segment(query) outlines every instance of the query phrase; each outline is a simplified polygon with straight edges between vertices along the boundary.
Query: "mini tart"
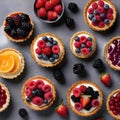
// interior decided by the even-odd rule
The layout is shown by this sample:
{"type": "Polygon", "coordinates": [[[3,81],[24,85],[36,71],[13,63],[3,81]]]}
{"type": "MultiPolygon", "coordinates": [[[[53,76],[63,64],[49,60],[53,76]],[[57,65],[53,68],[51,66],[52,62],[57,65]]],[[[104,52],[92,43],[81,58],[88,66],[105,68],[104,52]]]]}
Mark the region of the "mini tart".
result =
{"type": "Polygon", "coordinates": [[[12,48],[6,48],[1,50],[0,51],[0,76],[4,78],[11,79],[15,78],[21,74],[23,72],[25,64],[24,58],[23,56],[19,51],[12,48]]]}
{"type": "Polygon", "coordinates": [[[56,97],[56,90],[54,85],[50,80],[45,77],[41,76],[35,76],[31,78],[30,78],[23,84],[22,91],[22,99],[25,104],[30,108],[34,110],[36,110],[41,111],[46,109],[52,105],[56,97]]]}
{"type": "Polygon", "coordinates": [[[36,37],[34,39],[31,45],[31,52],[32,56],[35,61],[36,62],[43,67],[52,67],[57,65],[63,60],[65,53],[64,45],[62,41],[59,37],[54,34],[50,33],[43,33],[41,34],[40,34],[36,37]]]}
{"type": "Polygon", "coordinates": [[[120,52],[119,54],[120,50],[120,36],[115,36],[117,37],[113,37],[106,45],[104,49],[104,55],[107,62],[112,69],[116,70],[120,70],[120,52]]]}
{"type": "Polygon", "coordinates": [[[71,37],[70,42],[70,47],[71,51],[76,57],[81,58],[88,58],[93,55],[96,50],[96,38],[90,33],[85,31],[81,31],[76,33],[71,37]]]}
{"type": "MultiPolygon", "coordinates": [[[[114,109],[113,107],[115,107],[115,108],[116,109],[117,109],[115,106],[114,103],[116,103],[120,101],[120,89],[118,89],[113,91],[112,91],[108,97],[107,100],[106,104],[108,112],[111,116],[117,120],[120,120],[120,109],[119,110],[115,110],[112,111],[112,109],[114,109]],[[118,100],[115,100],[115,98],[118,98],[118,100]],[[115,111],[119,113],[118,114],[116,113],[115,112],[115,111]],[[110,106],[110,105],[113,106],[111,107],[110,106]],[[112,104],[113,104],[114,105],[112,105],[112,104]]],[[[119,105],[118,107],[119,109],[120,107],[119,105]]]]}
{"type": "Polygon", "coordinates": [[[10,94],[8,89],[4,84],[0,83],[0,112],[2,112],[9,106],[10,100],[10,94]]]}
{"type": "Polygon", "coordinates": [[[87,25],[94,30],[99,31],[104,31],[110,28],[114,23],[116,19],[117,15],[116,7],[115,6],[111,1],[112,0],[90,0],[86,5],[84,9],[84,14],[83,12],[84,19],[87,25]]]}
{"type": "Polygon", "coordinates": [[[32,35],[34,28],[34,24],[32,20],[26,13],[19,11],[17,12],[13,12],[9,14],[6,18],[3,23],[3,27],[4,31],[5,34],[8,39],[14,42],[23,42],[30,38],[31,34],[32,35]],[[12,24],[14,25],[9,25],[7,21],[7,17],[8,19],[9,17],[12,18],[13,23],[12,24]],[[21,18],[21,15],[26,15],[22,17],[24,18],[21,18]],[[8,28],[5,27],[8,26],[8,28]],[[27,15],[27,19],[26,17],[27,15]],[[14,33],[13,31],[14,29],[14,33]]]}
{"type": "Polygon", "coordinates": [[[80,116],[84,116],[85,117],[93,115],[98,112],[98,111],[101,107],[103,102],[103,94],[99,86],[97,85],[93,82],[91,82],[87,80],[82,80],[80,81],[79,81],[73,84],[69,89],[67,93],[67,99],[68,105],[72,111],[76,114],[80,116]],[[92,92],[91,90],[92,88],[92,92]],[[93,106],[94,105],[96,106],[93,106]]]}

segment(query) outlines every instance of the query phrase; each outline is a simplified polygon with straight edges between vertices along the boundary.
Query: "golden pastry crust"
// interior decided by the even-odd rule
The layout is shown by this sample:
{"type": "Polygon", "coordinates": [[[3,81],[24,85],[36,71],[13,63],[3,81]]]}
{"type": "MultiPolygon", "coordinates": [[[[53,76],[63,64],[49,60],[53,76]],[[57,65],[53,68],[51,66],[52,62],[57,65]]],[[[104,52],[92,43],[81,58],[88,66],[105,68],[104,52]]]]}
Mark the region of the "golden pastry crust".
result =
{"type": "Polygon", "coordinates": [[[116,70],[120,70],[120,67],[118,66],[114,66],[109,59],[107,53],[108,53],[108,49],[111,44],[114,40],[120,40],[120,36],[115,36],[117,37],[113,37],[110,41],[109,40],[104,49],[104,56],[107,62],[112,69],[116,70]]]}
{"type": "Polygon", "coordinates": [[[30,108],[33,110],[40,111],[44,110],[51,106],[55,100],[56,98],[56,89],[54,85],[48,78],[41,76],[35,76],[30,78],[23,84],[21,92],[22,94],[22,99],[25,104],[30,108]],[[52,99],[48,104],[40,107],[34,106],[26,101],[25,96],[25,90],[26,84],[30,81],[35,79],[40,79],[44,81],[47,81],[52,87],[53,98],[52,99]]]}
{"type": "MultiPolygon", "coordinates": [[[[29,15],[31,26],[32,24],[32,28],[27,37],[18,39],[15,39],[9,35],[4,31],[4,33],[8,39],[14,42],[20,43],[18,42],[23,42],[30,38],[32,34],[34,29],[34,25],[33,21],[30,17],[29,15]]],[[[14,12],[10,13],[7,17],[8,17],[14,14],[26,14],[26,13],[19,11],[18,12],[14,12]]],[[[3,29],[6,25],[6,21],[4,19],[3,25],[3,29]]]]}
{"type": "Polygon", "coordinates": [[[18,50],[11,48],[7,48],[0,50],[0,54],[8,51],[12,51],[16,53],[17,53],[17,54],[20,58],[20,63],[21,61],[20,66],[19,70],[16,72],[16,73],[12,75],[11,73],[3,74],[5,73],[0,73],[0,76],[7,79],[12,79],[17,77],[23,72],[25,64],[25,61],[23,56],[18,50]]]}
{"type": "Polygon", "coordinates": [[[120,89],[115,89],[117,90],[112,91],[109,95],[107,99],[106,104],[107,110],[110,115],[117,120],[120,120],[120,115],[118,116],[114,115],[110,109],[109,106],[109,101],[112,96],[119,92],[120,92],[120,89]]]}
{"type": "Polygon", "coordinates": [[[31,45],[31,53],[32,57],[35,61],[36,62],[43,67],[53,67],[59,64],[63,59],[65,54],[65,50],[64,45],[62,41],[59,37],[54,34],[50,33],[44,33],[40,34],[34,38],[34,39],[31,45]],[[48,63],[48,64],[39,60],[40,59],[36,58],[36,56],[34,52],[34,45],[39,38],[44,36],[50,36],[54,38],[55,38],[55,39],[58,43],[61,48],[61,54],[58,60],[54,62],[48,63]]]}
{"type": "Polygon", "coordinates": [[[10,100],[10,93],[8,89],[5,85],[0,82],[0,87],[1,85],[2,89],[3,87],[6,92],[7,97],[6,102],[3,106],[4,107],[0,108],[0,112],[2,112],[9,106],[10,100]]]}
{"type": "Polygon", "coordinates": [[[84,9],[83,15],[84,17],[84,19],[87,25],[92,29],[98,31],[104,31],[109,29],[114,23],[116,19],[117,15],[117,11],[115,5],[110,1],[112,0],[103,0],[110,4],[114,12],[114,17],[112,21],[111,21],[109,25],[107,25],[103,28],[97,27],[98,26],[93,26],[88,20],[87,13],[88,9],[92,2],[93,3],[95,1],[99,1],[97,0],[89,0],[89,1],[86,5],[84,9]]]}
{"type": "Polygon", "coordinates": [[[74,83],[69,89],[67,93],[67,99],[68,105],[73,112],[78,115],[81,116],[87,117],[93,115],[98,112],[98,110],[102,107],[103,99],[103,95],[102,91],[98,85],[93,82],[86,80],[81,80],[79,81],[74,83]],[[70,95],[74,88],[78,85],[80,85],[81,84],[89,84],[97,88],[99,92],[100,98],[100,103],[99,107],[98,107],[94,110],[86,114],[83,113],[78,111],[74,108],[75,107],[71,105],[70,100],[70,98],[71,100],[70,95]]]}
{"type": "Polygon", "coordinates": [[[81,31],[79,32],[78,32],[74,34],[73,35],[70,40],[70,47],[71,51],[76,57],[81,58],[88,58],[93,55],[96,50],[96,38],[90,33],[85,31],[81,31]],[[85,55],[84,55],[76,53],[74,49],[73,48],[73,44],[74,46],[73,41],[74,43],[74,38],[79,35],[82,35],[80,34],[85,34],[90,36],[91,37],[93,41],[92,42],[93,46],[93,50],[89,53],[91,54],[85,55]]]}

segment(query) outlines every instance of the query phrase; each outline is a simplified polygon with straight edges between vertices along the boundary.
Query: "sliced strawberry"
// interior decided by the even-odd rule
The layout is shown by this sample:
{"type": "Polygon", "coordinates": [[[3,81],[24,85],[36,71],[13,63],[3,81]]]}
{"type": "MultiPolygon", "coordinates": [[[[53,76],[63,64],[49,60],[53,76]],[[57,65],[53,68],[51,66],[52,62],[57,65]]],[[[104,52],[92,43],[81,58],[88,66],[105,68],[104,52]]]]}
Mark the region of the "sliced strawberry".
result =
{"type": "Polygon", "coordinates": [[[98,5],[95,1],[93,4],[92,2],[92,7],[93,9],[97,9],[98,7],[98,5]]]}
{"type": "Polygon", "coordinates": [[[44,40],[39,40],[37,44],[37,45],[39,48],[43,48],[47,45],[46,44],[44,40]]]}
{"type": "Polygon", "coordinates": [[[44,94],[44,98],[47,100],[49,100],[53,98],[53,96],[52,92],[48,92],[44,94]]]}
{"type": "Polygon", "coordinates": [[[82,93],[85,93],[87,89],[87,87],[83,85],[82,84],[79,88],[82,93]]]}
{"type": "Polygon", "coordinates": [[[74,45],[77,49],[78,48],[80,47],[80,42],[75,42],[74,45]]]}
{"type": "Polygon", "coordinates": [[[43,48],[42,52],[46,55],[50,55],[51,53],[51,48],[48,46],[47,46],[43,48]]]}
{"type": "Polygon", "coordinates": [[[74,96],[76,97],[80,97],[81,93],[81,92],[79,88],[74,88],[73,93],[74,96]]]}
{"type": "Polygon", "coordinates": [[[43,7],[44,7],[45,3],[44,0],[37,0],[35,5],[35,9],[36,7],[37,9],[43,7]]]}
{"type": "Polygon", "coordinates": [[[51,90],[51,86],[46,84],[47,85],[43,85],[42,89],[46,94],[46,92],[50,92],[51,90]]]}
{"type": "Polygon", "coordinates": [[[35,81],[32,80],[27,83],[27,87],[31,89],[32,90],[36,88],[37,87],[35,81]]]}
{"type": "Polygon", "coordinates": [[[32,99],[32,103],[36,105],[41,106],[43,103],[43,99],[40,97],[33,97],[32,99]]]}
{"type": "Polygon", "coordinates": [[[74,108],[75,106],[75,109],[79,111],[83,109],[82,105],[80,104],[82,103],[77,102],[79,103],[75,103],[74,108]]]}
{"type": "Polygon", "coordinates": [[[86,43],[87,39],[86,36],[81,36],[80,39],[80,43],[86,43]]]}

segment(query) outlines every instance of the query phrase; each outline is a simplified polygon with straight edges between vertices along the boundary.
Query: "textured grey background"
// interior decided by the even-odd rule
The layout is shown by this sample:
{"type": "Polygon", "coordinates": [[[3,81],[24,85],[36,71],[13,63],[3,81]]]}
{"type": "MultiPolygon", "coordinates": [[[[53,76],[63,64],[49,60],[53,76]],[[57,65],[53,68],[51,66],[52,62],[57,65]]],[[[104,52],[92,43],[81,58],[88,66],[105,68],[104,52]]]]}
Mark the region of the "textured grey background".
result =
{"type": "Polygon", "coordinates": [[[8,87],[11,93],[11,102],[9,108],[5,111],[1,113],[0,114],[0,120],[21,120],[20,115],[19,117],[18,112],[19,108],[26,108],[28,112],[28,120],[62,120],[62,118],[57,115],[54,110],[54,108],[58,103],[60,98],[64,98],[64,102],[67,106],[66,95],[67,91],[70,86],[75,82],[79,80],[86,79],[91,80],[89,81],[94,81],[100,86],[104,93],[104,103],[102,109],[95,115],[91,117],[86,118],[75,115],[68,107],[69,111],[69,116],[67,120],[91,120],[97,116],[102,116],[107,120],[113,120],[107,112],[105,105],[106,99],[106,98],[111,91],[115,89],[120,88],[120,76],[119,72],[110,69],[105,60],[103,54],[104,47],[107,41],[113,37],[113,36],[120,35],[120,13],[120,9],[119,4],[120,6],[120,0],[112,0],[116,6],[118,11],[117,20],[114,26],[109,30],[105,32],[97,32],[90,29],[85,23],[83,17],[83,9],[85,5],[89,0],[75,0],[73,1],[76,2],[79,7],[79,12],[75,14],[71,13],[71,11],[69,11],[67,7],[69,2],[74,0],[72,0],[63,0],[63,1],[65,5],[65,13],[69,16],[75,19],[75,28],[71,30],[67,28],[65,24],[63,23],[56,25],[51,25],[43,23],[36,17],[34,13],[33,6],[34,0],[1,0],[0,3],[0,26],[2,26],[3,21],[8,14],[9,13],[15,11],[22,11],[28,13],[33,20],[35,24],[35,27],[34,34],[29,42],[27,42],[20,44],[14,43],[10,41],[3,35],[2,31],[0,31],[0,49],[4,48],[9,47],[17,49],[21,52],[23,53],[26,62],[25,67],[24,73],[16,79],[12,80],[8,80],[0,78],[0,82],[1,82],[5,83],[8,87]],[[64,85],[59,84],[54,78],[52,74],[52,69],[48,69],[40,67],[31,57],[30,50],[30,46],[31,42],[35,36],[44,32],[51,32],[59,36],[63,41],[65,45],[66,51],[65,59],[64,60],[61,65],[63,71],[65,76],[65,81],[66,81],[64,85]],[[38,112],[30,110],[22,101],[21,98],[21,88],[24,82],[30,77],[34,76],[35,75],[43,75],[47,77],[53,81],[57,89],[57,99],[53,106],[51,107],[47,110],[42,112],[38,112]],[[79,59],[72,55],[71,51],[70,53],[69,42],[70,38],[75,32],[83,30],[84,30],[92,33],[97,39],[97,51],[95,55],[91,58],[86,60],[79,59]],[[99,78],[99,74],[92,66],[93,61],[99,57],[104,61],[106,69],[106,71],[110,73],[112,78],[113,83],[111,88],[106,87],[100,82],[99,78]],[[73,64],[78,63],[78,62],[82,62],[85,66],[87,72],[87,76],[83,78],[81,78],[73,73],[72,68],[73,64]]]}

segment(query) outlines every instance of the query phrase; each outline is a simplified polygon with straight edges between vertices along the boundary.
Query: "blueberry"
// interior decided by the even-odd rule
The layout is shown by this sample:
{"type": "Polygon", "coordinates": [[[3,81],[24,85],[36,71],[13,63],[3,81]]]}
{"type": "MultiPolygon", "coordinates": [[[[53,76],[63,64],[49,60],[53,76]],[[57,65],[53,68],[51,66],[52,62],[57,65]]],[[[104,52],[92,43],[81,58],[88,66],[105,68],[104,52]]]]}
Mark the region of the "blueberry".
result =
{"type": "Polygon", "coordinates": [[[94,17],[93,16],[92,22],[96,22],[96,18],[94,17]]]}
{"type": "Polygon", "coordinates": [[[53,43],[53,38],[51,37],[49,37],[48,40],[50,43],[53,43]]]}
{"type": "Polygon", "coordinates": [[[80,53],[80,49],[76,48],[75,51],[76,53],[80,53]]]}
{"type": "Polygon", "coordinates": [[[52,57],[49,58],[50,62],[54,62],[55,59],[52,57]]]}
{"type": "Polygon", "coordinates": [[[100,16],[101,18],[105,18],[105,13],[101,13],[100,16]]]}
{"type": "Polygon", "coordinates": [[[105,19],[104,22],[105,24],[109,24],[109,19],[105,19]]]}
{"type": "Polygon", "coordinates": [[[92,38],[91,37],[87,37],[87,39],[88,41],[92,41],[92,38]]]}
{"type": "Polygon", "coordinates": [[[36,90],[32,90],[32,94],[33,96],[36,95],[37,91],[36,90]]]}
{"type": "Polygon", "coordinates": [[[79,36],[77,36],[73,39],[76,41],[79,41],[79,36]]]}
{"type": "Polygon", "coordinates": [[[44,98],[44,93],[45,95],[44,91],[43,91],[39,89],[37,89],[37,95],[42,98],[44,98]]]}
{"type": "Polygon", "coordinates": [[[44,60],[48,60],[48,59],[47,55],[44,55],[43,53],[43,58],[44,60]]]}
{"type": "Polygon", "coordinates": [[[48,41],[47,46],[52,47],[53,45],[53,44],[49,42],[48,41]]]}
{"type": "Polygon", "coordinates": [[[30,99],[32,98],[28,97],[27,96],[26,101],[30,102],[32,100],[30,99]]]}
{"type": "Polygon", "coordinates": [[[94,16],[93,14],[89,14],[88,17],[91,21],[94,16]]]}
{"type": "Polygon", "coordinates": [[[98,11],[96,10],[95,9],[93,13],[96,15],[98,14],[98,11]]]}
{"type": "Polygon", "coordinates": [[[48,42],[48,38],[45,36],[41,38],[46,42],[48,42]]]}
{"type": "Polygon", "coordinates": [[[39,56],[38,54],[38,59],[41,59],[43,57],[41,53],[39,56]]]}
{"type": "Polygon", "coordinates": [[[53,56],[56,60],[57,58],[58,60],[59,56],[58,54],[54,54],[53,56]]]}
{"type": "Polygon", "coordinates": [[[81,44],[81,48],[83,48],[87,46],[85,44],[81,44]]]}
{"type": "Polygon", "coordinates": [[[44,103],[47,104],[48,104],[48,100],[44,99],[44,103]]]}
{"type": "Polygon", "coordinates": [[[54,40],[53,43],[53,45],[57,45],[57,41],[54,40]]]}
{"type": "Polygon", "coordinates": [[[105,10],[108,10],[109,9],[109,5],[107,4],[105,4],[104,7],[105,10]]]}
{"type": "Polygon", "coordinates": [[[20,108],[18,112],[21,117],[24,118],[27,116],[27,111],[23,108],[21,108],[21,110],[20,108]]]}
{"type": "Polygon", "coordinates": [[[88,47],[89,52],[93,51],[92,50],[91,46],[89,49],[88,47]]]}
{"type": "Polygon", "coordinates": [[[4,30],[6,33],[10,33],[11,32],[11,28],[8,24],[4,29],[4,30]]]}

